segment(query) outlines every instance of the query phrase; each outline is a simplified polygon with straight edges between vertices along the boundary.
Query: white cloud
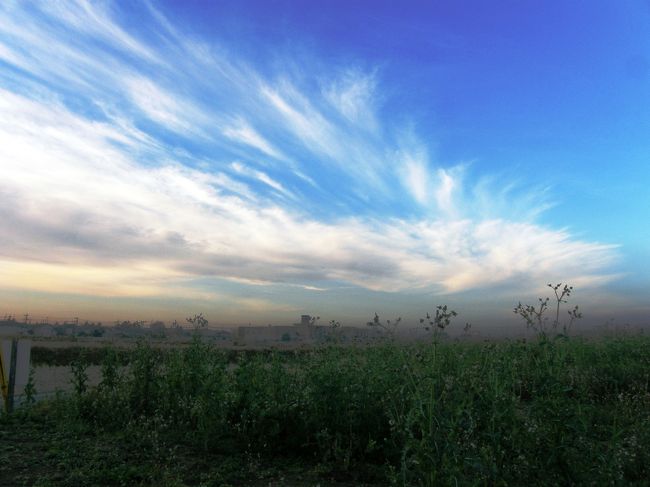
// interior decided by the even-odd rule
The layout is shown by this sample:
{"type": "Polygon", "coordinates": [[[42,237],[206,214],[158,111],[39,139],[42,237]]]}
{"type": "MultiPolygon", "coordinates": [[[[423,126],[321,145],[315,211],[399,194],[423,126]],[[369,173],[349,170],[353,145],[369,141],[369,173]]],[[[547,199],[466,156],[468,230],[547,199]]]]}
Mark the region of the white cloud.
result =
{"type": "Polygon", "coordinates": [[[457,182],[450,172],[444,169],[438,169],[437,173],[438,185],[435,191],[435,198],[438,208],[445,214],[449,216],[454,216],[455,208],[453,199],[455,190],[457,190],[457,182]]]}
{"type": "Polygon", "coordinates": [[[339,113],[349,121],[369,131],[375,131],[379,127],[375,115],[375,103],[376,77],[375,73],[369,74],[353,70],[347,70],[340,78],[330,83],[323,90],[324,97],[339,113]]]}
{"type": "Polygon", "coordinates": [[[297,98],[298,106],[290,102],[288,98],[275,89],[268,87],[263,87],[262,94],[282,117],[290,130],[294,133],[298,140],[303,141],[309,150],[320,152],[330,157],[335,156],[337,144],[333,135],[333,129],[330,123],[317,111],[310,106],[309,102],[285,84],[284,89],[287,95],[297,98]]]}
{"type": "MultiPolygon", "coordinates": [[[[453,292],[511,282],[530,287],[553,276],[586,284],[608,282],[616,253],[614,247],[578,240],[568,233],[534,224],[533,215],[550,203],[536,191],[527,196],[487,180],[469,185],[462,166],[440,168],[430,159],[426,144],[413,135],[397,146],[379,135],[395,129],[378,118],[376,74],[350,71],[330,81],[316,75],[323,89],[310,91],[297,80],[266,76],[220,49],[194,40],[176,44],[179,50],[164,52],[120,26],[107,8],[81,1],[76,4],[51,4],[45,14],[53,18],[33,17],[20,3],[14,8],[0,8],[0,57],[37,77],[41,90],[24,90],[20,74],[0,76],[0,212],[5,225],[0,251],[7,278],[25,273],[17,288],[45,290],[71,268],[70,292],[104,295],[170,295],[197,278],[217,278],[250,283],[278,283],[316,291],[345,282],[369,289],[390,291],[424,289],[453,292]],[[98,61],[88,47],[72,41],[81,35],[113,45],[130,54],[123,59],[113,53],[98,61]],[[147,128],[147,120],[184,137],[186,146],[147,128]],[[65,23],[70,32],[63,35],[48,19],[65,23]],[[152,61],[136,67],[131,61],[134,56],[152,61]],[[309,182],[309,191],[298,191],[303,180],[309,182]],[[524,209],[514,218],[513,205],[524,209]]],[[[156,23],[171,40],[183,37],[165,18],[157,14],[156,23]]],[[[269,303],[242,300],[242,305],[255,306],[269,303]]]]}
{"type": "Polygon", "coordinates": [[[278,192],[290,197],[294,196],[280,183],[269,176],[265,173],[251,168],[239,162],[233,162],[231,167],[234,171],[247,177],[251,177],[260,181],[278,192]]]}
{"type": "Polygon", "coordinates": [[[286,159],[286,156],[282,155],[272,144],[263,137],[248,124],[244,120],[240,118],[232,125],[225,128],[222,134],[231,139],[246,144],[257,149],[267,155],[277,159],[286,159]]]}
{"type": "Polygon", "coordinates": [[[109,11],[103,3],[92,3],[87,0],[69,0],[62,2],[44,2],[40,5],[54,18],[61,20],[69,28],[76,32],[82,32],[102,39],[114,46],[119,46],[128,52],[151,61],[160,62],[158,56],[149,48],[130,35],[113,20],[109,11]]]}
{"type": "Polygon", "coordinates": [[[428,164],[425,156],[421,152],[414,154],[404,154],[401,159],[401,171],[404,184],[415,200],[422,205],[427,205],[430,197],[430,188],[428,164]]]}
{"type": "Polygon", "coordinates": [[[181,99],[178,94],[172,94],[149,79],[138,77],[132,77],[124,80],[124,84],[133,102],[147,117],[165,127],[181,133],[192,134],[204,137],[203,131],[198,128],[206,124],[207,118],[201,109],[194,107],[192,103],[181,99]]]}

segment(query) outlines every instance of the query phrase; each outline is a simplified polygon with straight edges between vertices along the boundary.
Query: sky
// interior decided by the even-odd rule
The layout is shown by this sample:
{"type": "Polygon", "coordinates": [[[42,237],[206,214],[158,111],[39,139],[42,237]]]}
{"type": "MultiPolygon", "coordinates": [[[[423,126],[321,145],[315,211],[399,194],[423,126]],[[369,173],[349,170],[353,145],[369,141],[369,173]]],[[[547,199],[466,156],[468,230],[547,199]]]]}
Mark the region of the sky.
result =
{"type": "Polygon", "coordinates": [[[588,322],[648,323],[650,271],[650,7],[649,1],[591,2],[531,1],[477,2],[303,1],[7,1],[0,6],[0,314],[85,318],[90,320],[179,319],[202,311],[212,325],[292,323],[305,313],[352,325],[368,321],[377,311],[383,319],[402,316],[407,325],[442,303],[460,311],[459,320],[488,329],[517,322],[512,307],[549,295],[548,282],[574,285],[569,305],[579,304],[588,322]]]}

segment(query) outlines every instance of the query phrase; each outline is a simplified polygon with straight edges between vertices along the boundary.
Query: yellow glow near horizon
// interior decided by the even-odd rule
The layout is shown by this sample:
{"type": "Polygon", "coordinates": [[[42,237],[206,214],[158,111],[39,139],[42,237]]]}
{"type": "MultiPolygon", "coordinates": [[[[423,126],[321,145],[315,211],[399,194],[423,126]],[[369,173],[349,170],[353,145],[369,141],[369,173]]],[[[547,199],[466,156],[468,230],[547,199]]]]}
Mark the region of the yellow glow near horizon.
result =
{"type": "Polygon", "coordinates": [[[178,296],[178,289],[172,289],[167,284],[171,279],[182,278],[182,274],[160,266],[143,263],[138,263],[128,267],[123,265],[112,267],[61,263],[25,262],[0,260],[0,286],[7,289],[77,294],[91,296],[122,297],[146,297],[166,295],[172,292],[178,296]]]}

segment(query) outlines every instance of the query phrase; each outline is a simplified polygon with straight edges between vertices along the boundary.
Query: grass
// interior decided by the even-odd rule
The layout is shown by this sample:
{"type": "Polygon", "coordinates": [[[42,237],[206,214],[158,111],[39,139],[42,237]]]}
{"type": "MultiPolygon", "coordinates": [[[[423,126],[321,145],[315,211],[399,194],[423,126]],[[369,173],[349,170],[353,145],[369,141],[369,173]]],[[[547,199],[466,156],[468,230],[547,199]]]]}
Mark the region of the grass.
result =
{"type": "Polygon", "coordinates": [[[83,354],[74,359],[74,392],[0,418],[0,485],[415,485],[648,485],[650,470],[650,339],[639,336],[586,342],[579,339],[543,339],[534,342],[470,343],[433,343],[414,346],[387,344],[370,347],[327,347],[290,353],[231,354],[196,339],[189,347],[162,352],[143,344],[128,354],[129,368],[120,367],[125,358],[109,350],[102,356],[103,381],[97,388],[85,387],[83,354]]]}

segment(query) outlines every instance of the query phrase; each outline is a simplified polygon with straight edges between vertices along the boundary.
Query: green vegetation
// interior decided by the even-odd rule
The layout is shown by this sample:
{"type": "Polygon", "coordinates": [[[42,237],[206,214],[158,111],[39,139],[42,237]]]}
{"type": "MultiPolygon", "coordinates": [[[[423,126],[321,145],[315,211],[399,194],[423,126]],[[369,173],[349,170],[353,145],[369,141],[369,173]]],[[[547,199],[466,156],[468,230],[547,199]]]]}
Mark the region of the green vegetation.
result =
{"type": "Polygon", "coordinates": [[[70,366],[72,363],[81,359],[85,364],[92,365],[102,365],[108,353],[117,354],[121,363],[126,364],[130,358],[131,353],[127,350],[112,350],[107,347],[90,347],[76,346],[57,348],[52,348],[41,346],[33,346],[31,349],[31,362],[33,366],[70,366]]]}
{"type": "Polygon", "coordinates": [[[143,343],[129,353],[127,368],[121,367],[123,352],[105,350],[102,362],[103,379],[96,388],[86,386],[83,354],[73,360],[73,393],[26,407],[0,420],[0,485],[205,485],[423,485],[647,485],[650,472],[650,339],[639,336],[590,342],[562,337],[531,342],[471,343],[432,343],[409,347],[388,343],[371,347],[325,347],[293,353],[229,353],[195,339],[190,346],[162,352],[143,343]]]}

